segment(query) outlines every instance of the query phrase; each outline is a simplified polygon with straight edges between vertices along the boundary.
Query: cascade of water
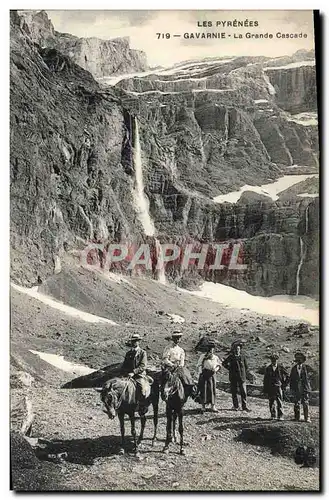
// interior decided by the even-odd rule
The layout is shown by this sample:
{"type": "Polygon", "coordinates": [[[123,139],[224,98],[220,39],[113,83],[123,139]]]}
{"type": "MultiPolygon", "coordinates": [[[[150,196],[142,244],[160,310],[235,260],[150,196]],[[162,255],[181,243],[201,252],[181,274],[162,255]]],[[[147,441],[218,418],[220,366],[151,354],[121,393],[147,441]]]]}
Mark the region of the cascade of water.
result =
{"type": "Polygon", "coordinates": [[[305,233],[309,232],[308,231],[309,221],[309,204],[306,208],[305,217],[305,233]]]}
{"type": "Polygon", "coordinates": [[[93,225],[91,221],[87,215],[86,214],[82,206],[79,205],[79,211],[85,221],[89,227],[89,231],[90,235],[89,236],[90,240],[92,240],[94,236],[94,230],[93,225]]]}
{"type": "Polygon", "coordinates": [[[155,237],[156,250],[157,254],[157,271],[158,281],[165,285],[166,282],[165,269],[163,255],[160,243],[155,237]]]}
{"type": "Polygon", "coordinates": [[[142,165],[141,150],[139,134],[138,122],[135,116],[134,123],[134,146],[133,155],[135,171],[135,187],[133,191],[134,201],[140,221],[143,227],[144,233],[148,236],[154,236],[155,232],[155,227],[149,213],[149,202],[145,194],[144,189],[143,172],[142,165]]]}
{"type": "Polygon", "coordinates": [[[299,295],[300,283],[300,273],[305,255],[304,250],[304,244],[301,236],[300,238],[300,259],[297,270],[296,279],[296,293],[297,297],[299,295]]]}
{"type": "Polygon", "coordinates": [[[224,139],[226,143],[228,141],[229,131],[229,112],[226,108],[224,122],[225,129],[224,132],[224,139]]]}
{"type": "Polygon", "coordinates": [[[162,253],[160,244],[157,238],[155,238],[155,226],[149,212],[149,202],[145,194],[144,187],[143,173],[141,151],[138,122],[136,116],[134,119],[134,143],[133,156],[135,171],[135,187],[133,191],[133,197],[138,216],[143,228],[145,235],[154,237],[155,241],[158,263],[158,280],[162,283],[166,283],[165,272],[162,253]]]}
{"type": "MultiPolygon", "coordinates": [[[[296,293],[297,297],[299,295],[300,283],[300,273],[306,253],[307,250],[305,245],[304,244],[302,237],[300,237],[300,259],[297,270],[296,281],[296,293]]],[[[309,204],[306,208],[305,215],[305,234],[307,234],[309,226],[309,204]]]]}

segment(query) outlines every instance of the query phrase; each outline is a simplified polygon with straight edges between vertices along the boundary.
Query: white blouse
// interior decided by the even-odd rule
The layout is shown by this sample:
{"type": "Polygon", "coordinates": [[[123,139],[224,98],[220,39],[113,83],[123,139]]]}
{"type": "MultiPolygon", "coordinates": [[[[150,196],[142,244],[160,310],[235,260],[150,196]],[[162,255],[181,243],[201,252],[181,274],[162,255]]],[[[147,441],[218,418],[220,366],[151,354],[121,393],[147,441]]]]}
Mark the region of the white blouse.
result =
{"type": "Polygon", "coordinates": [[[165,350],[163,356],[163,362],[165,365],[172,366],[176,365],[183,367],[185,362],[185,352],[179,345],[176,345],[172,346],[168,346],[165,350]]]}
{"type": "Polygon", "coordinates": [[[203,369],[207,369],[216,372],[221,368],[221,362],[219,358],[219,357],[214,354],[212,354],[211,358],[205,359],[207,355],[208,354],[202,354],[199,359],[197,364],[197,368],[200,375],[203,369]]]}

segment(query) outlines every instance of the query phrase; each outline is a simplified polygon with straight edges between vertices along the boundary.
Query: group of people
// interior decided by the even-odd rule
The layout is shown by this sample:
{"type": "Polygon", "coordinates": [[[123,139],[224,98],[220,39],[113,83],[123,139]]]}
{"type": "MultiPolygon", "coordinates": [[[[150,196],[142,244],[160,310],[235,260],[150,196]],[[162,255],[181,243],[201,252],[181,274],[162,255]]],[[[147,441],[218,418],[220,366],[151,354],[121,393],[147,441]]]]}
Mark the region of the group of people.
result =
{"type": "MultiPolygon", "coordinates": [[[[192,377],[185,365],[185,351],[179,344],[182,337],[182,332],[176,331],[171,336],[172,343],[164,351],[162,361],[161,394],[163,399],[165,398],[163,390],[168,373],[174,370],[180,378],[185,389],[185,393],[201,404],[201,412],[205,410],[206,405],[211,405],[211,410],[216,412],[216,375],[224,366],[228,371],[234,412],[240,409],[238,398],[238,392],[241,398],[241,410],[248,412],[252,411],[247,407],[247,395],[246,384],[249,373],[248,363],[245,355],[242,350],[242,344],[239,340],[232,343],[229,355],[222,362],[214,352],[216,344],[210,339],[207,345],[207,351],[201,355],[197,363],[198,381],[196,388],[192,377]]],[[[270,355],[270,364],[266,367],[264,376],[263,391],[268,397],[271,419],[283,420],[283,394],[289,384],[294,404],[294,412],[295,420],[299,422],[301,415],[301,404],[303,408],[304,421],[309,422],[309,394],[311,389],[308,370],[305,364],[306,358],[303,353],[299,352],[295,354],[295,363],[290,373],[278,362],[279,356],[276,352],[270,355]]],[[[135,333],[130,340],[130,349],[126,354],[122,367],[122,375],[131,377],[135,380],[138,391],[138,398],[141,403],[150,395],[150,382],[146,373],[147,365],[147,353],[140,346],[141,337],[135,333]]]]}

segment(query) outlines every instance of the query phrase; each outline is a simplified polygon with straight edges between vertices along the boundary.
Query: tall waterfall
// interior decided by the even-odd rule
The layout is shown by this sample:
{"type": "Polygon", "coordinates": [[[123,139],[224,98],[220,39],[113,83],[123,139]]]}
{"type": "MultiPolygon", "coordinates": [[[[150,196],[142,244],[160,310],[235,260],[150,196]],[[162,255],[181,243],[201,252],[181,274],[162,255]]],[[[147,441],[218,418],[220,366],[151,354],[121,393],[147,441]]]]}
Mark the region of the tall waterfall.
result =
{"type": "Polygon", "coordinates": [[[296,293],[297,297],[299,295],[300,283],[300,273],[304,258],[304,244],[301,236],[300,239],[300,260],[298,266],[296,277],[296,293]]]}
{"type": "Polygon", "coordinates": [[[147,236],[154,236],[155,232],[155,227],[153,221],[150,216],[149,209],[149,202],[145,194],[144,189],[143,172],[142,165],[141,150],[139,134],[138,122],[135,116],[134,123],[134,143],[133,156],[135,171],[135,187],[133,191],[134,200],[135,206],[137,210],[138,216],[143,228],[144,232],[147,236]]]}
{"type": "Polygon", "coordinates": [[[158,281],[164,284],[166,283],[166,279],[165,272],[163,255],[160,243],[155,237],[156,250],[157,252],[157,267],[158,267],[157,271],[158,277],[158,281]]]}
{"type": "MultiPolygon", "coordinates": [[[[302,237],[300,237],[300,259],[297,270],[296,279],[296,293],[297,297],[299,295],[300,283],[300,273],[301,269],[306,253],[306,247],[304,244],[302,237]]],[[[309,225],[309,204],[306,208],[305,213],[305,234],[307,234],[309,225]]]]}
{"type": "Polygon", "coordinates": [[[224,139],[226,143],[227,143],[229,135],[229,113],[227,109],[225,111],[224,124],[225,128],[224,133],[224,139]]]}
{"type": "Polygon", "coordinates": [[[309,205],[307,205],[305,213],[305,233],[309,232],[308,231],[309,221],[309,205]]]}
{"type": "Polygon", "coordinates": [[[156,237],[155,239],[155,226],[149,211],[149,200],[145,194],[144,187],[143,172],[139,131],[137,118],[135,116],[134,121],[134,139],[133,158],[135,170],[135,186],[133,193],[134,202],[140,222],[141,222],[145,235],[154,237],[155,241],[157,257],[157,268],[158,280],[162,283],[166,282],[164,265],[162,252],[160,243],[156,237]]]}

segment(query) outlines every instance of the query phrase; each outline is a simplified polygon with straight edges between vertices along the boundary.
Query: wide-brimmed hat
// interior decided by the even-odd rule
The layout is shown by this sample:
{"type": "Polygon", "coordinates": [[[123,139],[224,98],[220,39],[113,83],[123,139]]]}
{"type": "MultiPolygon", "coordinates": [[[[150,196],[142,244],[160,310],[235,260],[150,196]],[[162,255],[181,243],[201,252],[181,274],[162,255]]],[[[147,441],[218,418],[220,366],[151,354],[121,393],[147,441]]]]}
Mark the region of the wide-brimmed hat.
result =
{"type": "Polygon", "coordinates": [[[270,360],[274,359],[277,360],[279,359],[279,354],[275,352],[274,352],[270,354],[269,357],[270,360]]]}
{"type": "Polygon", "coordinates": [[[233,348],[238,346],[242,347],[244,342],[241,340],[237,340],[233,341],[231,345],[231,349],[233,349],[233,348]]]}
{"type": "Polygon", "coordinates": [[[306,356],[301,352],[296,352],[294,356],[296,362],[298,359],[302,359],[302,362],[305,362],[306,360],[306,356]]]}
{"type": "Polygon", "coordinates": [[[171,338],[178,338],[182,337],[182,332],[181,332],[177,330],[178,331],[175,331],[172,333],[171,338]]]}
{"type": "Polygon", "coordinates": [[[206,346],[208,349],[213,348],[217,347],[216,346],[215,341],[211,339],[209,339],[206,345],[206,346]]]}
{"type": "Polygon", "coordinates": [[[132,335],[129,340],[131,341],[129,342],[134,341],[138,341],[142,340],[142,337],[137,333],[136,333],[132,335]]]}

